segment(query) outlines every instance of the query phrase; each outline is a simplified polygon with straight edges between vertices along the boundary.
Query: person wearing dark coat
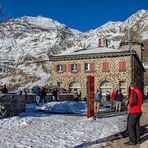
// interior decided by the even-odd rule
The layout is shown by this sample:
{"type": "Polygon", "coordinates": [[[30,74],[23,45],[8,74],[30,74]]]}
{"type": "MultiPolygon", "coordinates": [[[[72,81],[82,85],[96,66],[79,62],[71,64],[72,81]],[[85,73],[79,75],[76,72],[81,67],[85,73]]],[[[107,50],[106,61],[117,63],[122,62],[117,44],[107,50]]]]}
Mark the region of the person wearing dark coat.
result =
{"type": "Polygon", "coordinates": [[[36,104],[39,105],[40,101],[40,99],[41,91],[39,86],[37,86],[35,90],[36,96],[36,104]]]}
{"type": "Polygon", "coordinates": [[[46,99],[46,91],[44,87],[42,87],[41,92],[41,99],[42,103],[45,103],[46,101],[45,97],[46,99]]]}
{"type": "Polygon", "coordinates": [[[57,101],[58,92],[56,88],[54,88],[52,92],[52,99],[53,101],[57,101]]]}
{"type": "Polygon", "coordinates": [[[8,90],[5,84],[2,88],[2,93],[6,93],[4,94],[8,93],[8,90]]]}
{"type": "Polygon", "coordinates": [[[121,103],[123,99],[123,95],[121,91],[122,90],[117,90],[116,93],[116,112],[119,111],[120,113],[121,109],[121,103]]]}

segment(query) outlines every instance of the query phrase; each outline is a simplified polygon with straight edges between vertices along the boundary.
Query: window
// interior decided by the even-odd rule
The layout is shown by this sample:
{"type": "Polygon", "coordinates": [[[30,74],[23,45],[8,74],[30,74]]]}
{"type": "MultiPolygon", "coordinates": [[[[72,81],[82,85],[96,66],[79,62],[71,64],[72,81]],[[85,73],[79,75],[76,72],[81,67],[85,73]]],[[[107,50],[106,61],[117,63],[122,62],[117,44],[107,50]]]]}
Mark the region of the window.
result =
{"type": "Polygon", "coordinates": [[[85,63],[84,66],[84,70],[87,71],[94,72],[94,65],[95,67],[94,63],[85,63]]]}
{"type": "Polygon", "coordinates": [[[123,60],[122,59],[119,63],[119,71],[125,71],[126,69],[126,62],[123,60]]]}
{"type": "Polygon", "coordinates": [[[123,95],[127,95],[127,85],[126,81],[119,81],[119,88],[123,94],[123,95]]]}
{"type": "Polygon", "coordinates": [[[109,81],[105,80],[101,82],[100,87],[101,92],[102,90],[102,95],[105,96],[108,90],[111,94],[112,89],[112,85],[109,81]]]}
{"type": "Polygon", "coordinates": [[[80,89],[80,84],[78,82],[74,81],[72,81],[69,86],[70,89],[80,89]]]}
{"type": "Polygon", "coordinates": [[[85,71],[90,71],[90,64],[86,63],[85,62],[84,67],[85,71]]]}
{"type": "Polygon", "coordinates": [[[56,65],[55,63],[54,67],[54,71],[57,72],[65,72],[66,70],[66,64],[60,64],[56,65]]]}
{"type": "Polygon", "coordinates": [[[74,73],[74,71],[77,71],[77,64],[73,64],[71,65],[71,69],[74,73]]]}
{"type": "Polygon", "coordinates": [[[102,71],[107,72],[105,71],[109,71],[109,62],[106,62],[106,61],[102,63],[102,71]]]}
{"type": "Polygon", "coordinates": [[[60,65],[57,65],[57,70],[58,72],[62,72],[63,67],[62,67],[61,63],[60,65]]]}

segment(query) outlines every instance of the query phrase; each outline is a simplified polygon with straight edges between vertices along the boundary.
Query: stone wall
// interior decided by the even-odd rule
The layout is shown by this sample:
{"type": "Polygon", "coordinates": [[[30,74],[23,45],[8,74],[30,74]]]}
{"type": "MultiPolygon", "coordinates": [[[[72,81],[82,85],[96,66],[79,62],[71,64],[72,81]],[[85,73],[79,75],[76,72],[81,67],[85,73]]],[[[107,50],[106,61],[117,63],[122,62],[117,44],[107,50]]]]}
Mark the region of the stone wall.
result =
{"type": "Polygon", "coordinates": [[[9,94],[3,95],[5,94],[0,94],[0,103],[3,109],[3,111],[5,111],[4,117],[5,116],[10,116],[17,115],[22,112],[25,112],[25,96],[13,95],[9,94]]]}
{"type": "Polygon", "coordinates": [[[133,76],[133,81],[136,82],[137,85],[140,90],[141,88],[141,91],[144,91],[144,74],[143,70],[141,66],[136,59],[133,58],[133,65],[132,63],[133,67],[132,69],[134,70],[132,70],[133,76]]]}
{"type": "MultiPolygon", "coordinates": [[[[52,85],[56,86],[59,81],[61,82],[61,87],[62,87],[68,90],[71,82],[74,81],[78,82],[80,84],[81,88],[80,90],[82,94],[82,98],[87,97],[87,76],[94,76],[95,80],[95,90],[100,87],[100,83],[105,80],[109,81],[111,83],[112,87],[112,89],[115,88],[119,88],[119,81],[126,81],[126,85],[128,89],[128,86],[131,81],[131,70],[132,72],[131,65],[131,60],[130,56],[118,56],[114,57],[113,55],[113,57],[86,59],[73,60],[61,61],[53,62],[51,69],[52,69],[51,74],[51,81],[52,85]],[[73,72],[68,72],[68,64],[77,64],[80,63],[81,65],[81,69],[79,72],[71,73],[73,72]],[[57,64],[66,64],[66,71],[64,72],[58,73],[54,71],[54,65],[57,64]],[[95,70],[92,72],[85,72],[84,69],[84,64],[86,63],[94,63],[95,65],[95,70]],[[119,61],[121,60],[125,60],[127,68],[126,71],[119,71],[119,61]],[[103,62],[105,61],[109,62],[110,69],[111,70],[107,72],[103,72],[102,69],[102,62],[103,62]]],[[[126,90],[126,96],[128,91],[129,90],[126,90]]]]}
{"type": "MultiPolygon", "coordinates": [[[[73,100],[73,95],[70,93],[62,93],[60,94],[59,94],[57,99],[59,100],[57,101],[73,101],[74,99],[73,100]]],[[[29,93],[31,94],[27,94],[26,99],[25,103],[26,101],[26,104],[36,103],[36,95],[34,94],[29,93]]],[[[52,96],[52,94],[50,93],[48,93],[45,98],[46,100],[46,102],[52,102],[53,101],[52,96]]]]}
{"type": "MultiPolygon", "coordinates": [[[[144,59],[143,58],[142,50],[142,46],[140,45],[135,45],[137,44],[133,45],[135,44],[131,45],[131,50],[137,51],[136,52],[140,60],[144,59]]],[[[120,48],[122,49],[129,50],[130,49],[129,45],[125,45],[120,48]]]]}

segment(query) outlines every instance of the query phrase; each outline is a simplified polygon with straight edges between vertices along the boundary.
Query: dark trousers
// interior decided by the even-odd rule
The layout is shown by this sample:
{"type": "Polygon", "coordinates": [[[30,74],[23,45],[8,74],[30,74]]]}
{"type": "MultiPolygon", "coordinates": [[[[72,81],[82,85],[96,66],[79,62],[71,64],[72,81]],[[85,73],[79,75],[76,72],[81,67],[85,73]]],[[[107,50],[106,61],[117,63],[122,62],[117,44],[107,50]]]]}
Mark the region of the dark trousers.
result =
{"type": "Polygon", "coordinates": [[[129,141],[133,143],[140,142],[140,118],[142,114],[142,112],[138,113],[129,113],[127,122],[128,130],[129,137],[129,141]]]}

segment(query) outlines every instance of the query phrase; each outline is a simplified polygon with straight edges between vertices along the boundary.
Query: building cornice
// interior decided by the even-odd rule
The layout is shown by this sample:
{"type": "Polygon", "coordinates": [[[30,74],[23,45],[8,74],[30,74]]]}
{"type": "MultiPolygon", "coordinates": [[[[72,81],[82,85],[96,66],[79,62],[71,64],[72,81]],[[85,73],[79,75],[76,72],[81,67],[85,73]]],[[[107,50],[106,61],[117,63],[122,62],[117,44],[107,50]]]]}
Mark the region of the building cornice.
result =
{"type": "MultiPolygon", "coordinates": [[[[125,56],[129,56],[131,53],[131,51],[125,50],[118,52],[112,52],[100,53],[84,54],[68,55],[61,55],[49,56],[50,61],[64,61],[71,60],[86,59],[90,59],[103,58],[114,57],[125,56]]],[[[136,52],[132,51],[133,54],[136,52]]]]}

